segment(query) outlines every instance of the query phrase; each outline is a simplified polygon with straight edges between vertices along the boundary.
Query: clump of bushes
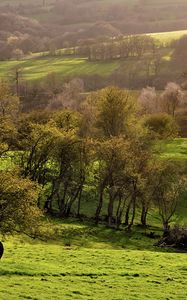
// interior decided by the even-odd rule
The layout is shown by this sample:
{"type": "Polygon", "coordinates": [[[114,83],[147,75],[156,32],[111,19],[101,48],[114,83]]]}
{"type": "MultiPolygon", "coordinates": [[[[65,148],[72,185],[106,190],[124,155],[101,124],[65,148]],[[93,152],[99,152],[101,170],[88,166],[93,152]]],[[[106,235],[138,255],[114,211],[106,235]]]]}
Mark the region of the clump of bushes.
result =
{"type": "Polygon", "coordinates": [[[164,233],[163,237],[162,238],[158,243],[157,245],[161,247],[169,247],[183,250],[187,251],[187,228],[184,228],[176,225],[175,227],[171,229],[164,233]]]}

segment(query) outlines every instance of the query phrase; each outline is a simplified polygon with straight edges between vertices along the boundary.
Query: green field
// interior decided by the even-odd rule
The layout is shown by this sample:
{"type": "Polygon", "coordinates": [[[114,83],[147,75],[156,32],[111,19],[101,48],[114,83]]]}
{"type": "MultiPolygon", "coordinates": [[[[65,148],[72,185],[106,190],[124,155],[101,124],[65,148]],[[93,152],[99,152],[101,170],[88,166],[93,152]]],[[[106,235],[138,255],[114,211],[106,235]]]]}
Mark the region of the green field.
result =
{"type": "MultiPolygon", "coordinates": [[[[65,246],[59,243],[49,243],[22,241],[12,239],[4,243],[5,247],[5,252],[2,260],[0,264],[0,299],[5,300],[30,299],[41,300],[51,299],[60,300],[83,299],[88,300],[99,300],[103,299],[116,300],[141,300],[148,299],[163,300],[170,299],[183,300],[187,299],[187,289],[186,285],[187,275],[187,268],[186,255],[178,253],[160,252],[159,249],[153,247],[150,250],[142,249],[141,250],[129,248],[130,236],[125,245],[124,241],[123,249],[115,248],[112,244],[101,242],[97,244],[97,248],[88,248],[84,246],[65,246]]],[[[137,236],[137,244],[141,244],[140,243],[137,236]]],[[[153,244],[153,239],[148,242],[153,244]]]]}
{"type": "Polygon", "coordinates": [[[171,159],[175,159],[185,161],[187,160],[187,139],[185,138],[177,138],[171,141],[165,141],[160,143],[158,147],[159,149],[162,153],[162,157],[171,159]]]}
{"type": "Polygon", "coordinates": [[[14,68],[20,68],[22,74],[22,78],[28,80],[38,80],[44,78],[48,74],[52,72],[59,74],[62,78],[66,77],[70,77],[82,75],[92,75],[97,74],[102,76],[106,76],[110,74],[119,67],[119,62],[98,63],[90,62],[84,58],[68,58],[60,57],[62,58],[48,57],[44,58],[30,59],[19,61],[0,61],[0,78],[6,77],[10,78],[14,76],[14,68]]]}
{"type": "Polygon", "coordinates": [[[167,44],[175,40],[176,40],[180,39],[183,35],[187,35],[187,30],[183,30],[179,31],[163,32],[154,33],[146,34],[158,40],[163,43],[167,44]]]}

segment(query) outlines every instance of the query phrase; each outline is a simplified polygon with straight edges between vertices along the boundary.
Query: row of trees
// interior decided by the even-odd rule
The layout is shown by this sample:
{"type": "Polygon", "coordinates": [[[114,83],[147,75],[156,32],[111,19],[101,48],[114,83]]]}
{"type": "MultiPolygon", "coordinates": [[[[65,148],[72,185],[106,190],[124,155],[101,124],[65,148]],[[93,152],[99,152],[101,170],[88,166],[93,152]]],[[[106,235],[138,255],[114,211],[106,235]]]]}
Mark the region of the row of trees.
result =
{"type": "Polygon", "coordinates": [[[118,38],[111,39],[105,42],[100,42],[89,45],[89,44],[83,45],[76,48],[75,52],[79,55],[86,55],[90,61],[97,61],[95,60],[103,61],[117,59],[125,59],[131,57],[136,57],[140,58],[147,53],[155,53],[157,50],[157,44],[155,40],[149,36],[143,35],[133,35],[135,36],[130,36],[118,38]]]}
{"type": "Polygon", "coordinates": [[[77,111],[70,110],[34,112],[26,115],[19,114],[19,99],[13,95],[5,82],[0,85],[0,109],[1,125],[0,156],[4,166],[0,172],[0,190],[1,198],[0,226],[2,230],[18,229],[18,223],[31,228],[31,219],[34,227],[42,209],[51,214],[57,214],[62,217],[76,216],[80,217],[83,215],[94,218],[96,223],[106,219],[109,226],[119,228],[121,224],[125,224],[129,229],[133,226],[137,211],[141,214],[140,223],[145,226],[147,222],[147,216],[150,209],[158,210],[165,230],[169,229],[169,223],[182,193],[185,189],[185,177],[182,168],[172,162],[160,159],[155,147],[157,140],[164,137],[167,129],[172,137],[176,133],[167,127],[168,123],[175,124],[174,118],[168,115],[161,115],[163,133],[158,126],[151,126],[145,117],[140,114],[135,100],[129,92],[114,87],[110,87],[90,95],[77,111]]]}

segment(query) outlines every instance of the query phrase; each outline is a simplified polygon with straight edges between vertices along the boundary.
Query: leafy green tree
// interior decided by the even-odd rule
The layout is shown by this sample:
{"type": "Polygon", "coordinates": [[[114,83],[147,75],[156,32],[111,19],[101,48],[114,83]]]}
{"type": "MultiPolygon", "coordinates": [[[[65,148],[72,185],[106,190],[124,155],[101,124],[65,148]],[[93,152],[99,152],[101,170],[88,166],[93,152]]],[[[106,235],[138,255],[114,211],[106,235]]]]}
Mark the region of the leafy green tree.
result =
{"type": "Polygon", "coordinates": [[[95,178],[97,179],[99,198],[95,216],[97,224],[98,223],[104,202],[104,198],[107,199],[108,206],[108,210],[107,214],[108,218],[108,224],[111,226],[115,219],[116,226],[119,227],[125,213],[125,224],[131,228],[134,222],[136,210],[136,206],[139,204],[145,178],[145,170],[151,157],[151,147],[149,143],[143,141],[143,139],[125,139],[122,137],[114,137],[101,142],[97,142],[95,147],[96,149],[96,157],[97,167],[95,171],[95,178]],[[130,223],[129,220],[130,211],[132,211],[130,223]]]}
{"type": "Polygon", "coordinates": [[[8,152],[14,145],[16,141],[17,131],[17,130],[14,124],[10,118],[4,117],[0,117],[0,157],[8,152]]]}
{"type": "Polygon", "coordinates": [[[174,118],[168,114],[158,113],[159,114],[154,114],[146,116],[144,120],[144,125],[150,130],[150,134],[151,132],[153,138],[165,139],[169,138],[173,138],[177,136],[178,130],[178,126],[174,118]]]}
{"type": "Polygon", "coordinates": [[[53,113],[52,117],[51,118],[51,124],[56,127],[63,132],[73,132],[78,134],[80,130],[81,119],[81,115],[77,112],[72,110],[66,109],[63,110],[58,112],[53,113]]]}
{"type": "Polygon", "coordinates": [[[55,148],[52,154],[51,158],[53,163],[52,167],[51,184],[51,192],[48,198],[51,204],[55,202],[57,203],[61,216],[65,216],[68,217],[71,212],[72,205],[77,201],[78,206],[78,214],[80,214],[80,207],[81,197],[88,170],[89,158],[89,145],[86,140],[80,139],[77,135],[70,131],[61,133],[61,136],[55,144],[55,148]]]}
{"type": "Polygon", "coordinates": [[[154,187],[152,196],[157,207],[158,207],[160,216],[162,220],[163,226],[164,231],[168,232],[170,222],[172,217],[176,211],[177,206],[182,195],[187,188],[186,179],[183,172],[184,171],[179,164],[168,161],[157,161],[157,165],[154,171],[154,187]]]}
{"type": "Polygon", "coordinates": [[[157,162],[155,159],[154,155],[151,155],[144,166],[144,167],[141,173],[141,185],[140,183],[139,188],[140,193],[139,195],[141,212],[141,216],[140,221],[141,221],[141,225],[145,227],[147,226],[147,217],[149,209],[153,207],[153,194],[155,190],[155,178],[154,180],[155,172],[155,167],[157,170],[157,162]]]}
{"type": "Polygon", "coordinates": [[[0,86],[0,116],[3,117],[8,116],[12,118],[13,118],[17,117],[19,110],[20,106],[20,102],[18,97],[13,94],[9,85],[6,81],[1,81],[0,86]]]}
{"type": "Polygon", "coordinates": [[[19,145],[20,149],[22,149],[15,158],[17,163],[18,163],[22,170],[24,177],[28,177],[32,180],[44,185],[46,183],[47,177],[50,172],[49,160],[55,147],[57,140],[61,137],[61,133],[56,127],[52,127],[51,124],[31,124],[30,129],[30,133],[24,136],[23,135],[19,145]]]}
{"type": "Polygon", "coordinates": [[[120,197],[120,201],[122,201],[122,198],[126,181],[128,181],[127,168],[128,170],[127,162],[129,155],[129,143],[122,138],[114,137],[103,142],[99,142],[95,145],[96,149],[96,157],[97,167],[95,171],[95,178],[97,178],[98,186],[99,199],[95,215],[96,223],[98,223],[101,212],[103,205],[105,195],[108,199],[108,223],[111,227],[113,216],[114,203],[116,199],[120,197]]]}
{"type": "Polygon", "coordinates": [[[3,171],[0,172],[0,233],[4,234],[16,232],[23,232],[31,234],[34,234],[35,230],[36,230],[40,220],[41,215],[41,211],[37,208],[37,204],[38,196],[40,191],[39,187],[28,179],[21,178],[19,174],[12,170],[11,172],[3,171]]]}
{"type": "Polygon", "coordinates": [[[108,224],[111,225],[115,214],[116,223],[119,227],[125,210],[126,210],[126,225],[132,226],[134,221],[137,201],[140,191],[139,191],[142,179],[141,176],[144,167],[147,163],[151,147],[151,141],[148,135],[148,132],[143,123],[135,119],[136,106],[135,102],[128,92],[120,90],[121,89],[110,87],[99,92],[95,95],[96,99],[95,123],[98,129],[97,135],[100,140],[96,142],[96,160],[99,164],[97,172],[99,197],[99,200],[95,216],[97,223],[101,212],[105,196],[108,200],[108,224]],[[132,217],[129,224],[129,215],[132,208],[132,217]],[[114,206],[116,207],[117,202],[117,211],[114,213],[114,206]]]}
{"type": "Polygon", "coordinates": [[[16,125],[16,117],[18,116],[19,108],[19,98],[14,95],[11,91],[10,87],[7,82],[3,81],[1,81],[0,86],[0,156],[4,154],[14,145],[16,137],[17,132],[16,125]]]}
{"type": "Polygon", "coordinates": [[[125,91],[115,87],[109,87],[102,90],[95,95],[96,97],[98,111],[97,118],[97,127],[101,130],[104,137],[108,138],[125,134],[130,130],[130,126],[133,116],[135,112],[135,102],[134,100],[128,91],[125,91]]]}

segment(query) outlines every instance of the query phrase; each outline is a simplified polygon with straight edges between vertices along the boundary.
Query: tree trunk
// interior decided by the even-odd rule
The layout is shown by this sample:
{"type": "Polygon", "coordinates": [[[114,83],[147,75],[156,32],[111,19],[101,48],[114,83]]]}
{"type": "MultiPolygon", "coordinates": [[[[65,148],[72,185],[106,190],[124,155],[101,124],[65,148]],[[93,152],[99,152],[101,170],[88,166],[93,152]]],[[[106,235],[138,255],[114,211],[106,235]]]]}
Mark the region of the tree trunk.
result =
{"type": "Polygon", "coordinates": [[[59,193],[57,193],[59,199],[58,203],[59,202],[60,217],[63,217],[65,213],[66,209],[66,206],[65,201],[68,187],[67,183],[64,188],[63,196],[61,199],[59,193]]]}
{"type": "Polygon", "coordinates": [[[142,226],[146,227],[147,225],[147,218],[148,208],[146,208],[143,204],[142,208],[141,217],[141,222],[142,226]]]}
{"type": "Polygon", "coordinates": [[[128,226],[129,224],[129,215],[131,207],[131,201],[130,201],[127,207],[125,215],[125,226],[128,226]]]}
{"type": "Polygon", "coordinates": [[[134,195],[132,199],[132,214],[131,221],[128,226],[129,231],[130,230],[134,223],[135,216],[136,210],[136,196],[134,195]]]}
{"type": "Polygon", "coordinates": [[[96,211],[95,216],[95,220],[96,224],[98,224],[101,211],[103,204],[103,197],[104,189],[104,185],[102,185],[100,189],[99,200],[99,201],[96,211]]]}
{"type": "Polygon", "coordinates": [[[71,210],[73,204],[79,196],[80,192],[82,192],[82,187],[83,187],[81,183],[81,186],[78,187],[77,190],[70,201],[68,202],[70,203],[67,203],[65,211],[65,216],[68,217],[69,217],[71,210]]]}
{"type": "Polygon", "coordinates": [[[78,201],[77,213],[77,217],[80,217],[80,212],[81,204],[82,192],[82,188],[79,194],[78,201]]]}
{"type": "Polygon", "coordinates": [[[122,197],[120,196],[119,195],[118,209],[117,207],[116,218],[116,229],[119,229],[121,223],[122,209],[120,211],[122,201],[122,197]]]}
{"type": "Polygon", "coordinates": [[[114,195],[110,194],[109,200],[108,211],[108,226],[112,226],[113,214],[114,199],[114,195]]]}
{"type": "Polygon", "coordinates": [[[168,220],[164,220],[163,223],[163,229],[164,233],[163,231],[163,236],[168,236],[169,234],[170,229],[169,222],[168,220]]]}

